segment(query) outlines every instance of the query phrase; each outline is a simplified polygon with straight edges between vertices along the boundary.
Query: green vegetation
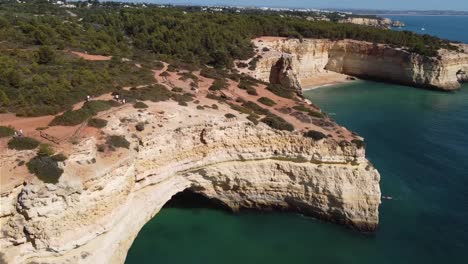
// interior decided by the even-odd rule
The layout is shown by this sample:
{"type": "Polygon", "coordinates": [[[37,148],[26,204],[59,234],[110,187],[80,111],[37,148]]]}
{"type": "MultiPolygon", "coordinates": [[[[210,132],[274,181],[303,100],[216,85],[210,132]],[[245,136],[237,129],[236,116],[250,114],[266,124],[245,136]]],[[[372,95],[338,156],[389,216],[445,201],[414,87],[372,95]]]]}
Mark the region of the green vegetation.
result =
{"type": "Polygon", "coordinates": [[[259,123],[258,118],[258,116],[254,114],[247,116],[247,119],[253,123],[253,124],[257,125],[259,123]]]}
{"type": "Polygon", "coordinates": [[[216,79],[213,83],[209,88],[209,90],[214,91],[218,91],[224,89],[228,86],[228,84],[224,78],[220,79],[216,79]]]}
{"type": "Polygon", "coordinates": [[[15,129],[11,127],[7,126],[0,126],[0,138],[13,136],[15,131],[15,129]]]}
{"type": "MultiPolygon", "coordinates": [[[[60,113],[89,95],[93,96],[117,90],[123,87],[154,83],[152,69],[163,69],[162,61],[170,62],[169,72],[192,71],[201,67],[203,76],[217,79],[226,78],[226,69],[233,67],[235,60],[245,60],[254,56],[254,48],[250,39],[264,35],[300,38],[356,39],[377,43],[384,43],[424,55],[436,56],[438,48],[458,49],[447,41],[427,35],[420,35],[406,31],[395,31],[357,25],[320,21],[308,21],[303,14],[296,12],[246,11],[241,13],[231,12],[202,12],[199,7],[178,7],[160,8],[156,6],[125,8],[115,3],[94,3],[89,9],[84,2],[78,3],[78,8],[72,10],[77,16],[70,16],[67,10],[42,0],[33,0],[21,3],[11,0],[0,1],[0,108],[2,112],[9,111],[24,116],[36,116],[60,113]],[[86,61],[68,52],[70,50],[86,52],[91,54],[110,55],[113,59],[106,61],[86,61]],[[142,67],[137,67],[134,63],[139,63],[142,67]],[[214,68],[203,67],[207,65],[214,68]]],[[[291,92],[271,86],[270,90],[283,97],[292,98],[291,92]]],[[[180,78],[196,80],[191,73],[182,73],[180,78]]],[[[254,69],[259,57],[255,57],[247,67],[254,69]]]]}
{"type": "Polygon", "coordinates": [[[39,148],[37,154],[39,156],[50,156],[54,155],[55,151],[50,144],[42,143],[39,146],[39,148]]]}
{"type": "Polygon", "coordinates": [[[259,102],[263,104],[269,106],[273,106],[277,104],[272,100],[269,98],[266,97],[262,97],[258,99],[258,103],[259,102]]]}
{"type": "Polygon", "coordinates": [[[142,102],[136,102],[133,106],[134,108],[139,109],[143,109],[148,108],[148,105],[142,102]]]}
{"type": "Polygon", "coordinates": [[[326,116],[322,113],[317,111],[315,111],[309,108],[304,105],[295,105],[297,106],[293,106],[293,109],[303,112],[309,113],[308,114],[308,115],[314,117],[319,118],[323,118],[326,116]]]}
{"type": "Polygon", "coordinates": [[[280,85],[276,84],[269,84],[267,88],[267,89],[278,96],[290,99],[294,99],[295,97],[295,92],[290,89],[285,88],[280,85]]]}
{"type": "Polygon", "coordinates": [[[88,121],[88,126],[98,128],[104,128],[107,124],[108,123],[107,120],[102,119],[98,118],[93,118],[88,121]]]}
{"type": "Polygon", "coordinates": [[[112,148],[126,148],[128,149],[130,145],[130,141],[129,143],[124,136],[114,135],[107,137],[107,144],[112,148]]]}
{"type": "Polygon", "coordinates": [[[351,142],[356,145],[356,146],[358,149],[365,148],[365,142],[361,140],[357,139],[353,139],[351,142]]]}
{"type": "Polygon", "coordinates": [[[63,172],[63,170],[58,166],[58,162],[52,157],[46,155],[44,156],[38,155],[32,159],[26,164],[30,172],[34,174],[42,181],[46,183],[50,183],[54,184],[58,182],[59,179],[63,172]]]}
{"type": "Polygon", "coordinates": [[[57,116],[53,119],[49,125],[52,126],[62,125],[63,126],[73,126],[78,125],[84,122],[92,116],[92,113],[87,109],[82,109],[84,108],[77,110],[69,110],[65,112],[61,115],[57,116]]]}
{"type": "Polygon", "coordinates": [[[231,113],[227,113],[226,115],[225,113],[225,117],[229,119],[231,118],[235,118],[236,116],[235,115],[231,113]]]}
{"type": "Polygon", "coordinates": [[[327,137],[326,135],[318,131],[312,130],[310,130],[304,133],[305,138],[306,137],[311,138],[317,141],[318,140],[320,140],[327,137]]]}
{"type": "Polygon", "coordinates": [[[282,118],[278,116],[270,114],[270,115],[261,119],[261,123],[262,122],[266,124],[272,128],[280,130],[292,131],[294,130],[294,126],[282,118]]]}
{"type": "Polygon", "coordinates": [[[244,103],[243,102],[242,106],[253,111],[255,113],[259,115],[266,115],[270,114],[270,111],[267,109],[263,108],[257,104],[251,101],[249,101],[244,103]]]}
{"type": "Polygon", "coordinates": [[[163,85],[159,84],[156,84],[145,87],[136,89],[132,89],[129,91],[125,90],[121,90],[120,93],[122,97],[127,99],[127,101],[136,101],[134,100],[143,101],[150,101],[155,102],[166,101],[170,99],[172,95],[171,91],[170,91],[163,85]]]}
{"type": "Polygon", "coordinates": [[[27,137],[13,137],[8,143],[8,147],[9,149],[22,150],[31,150],[36,148],[39,146],[40,142],[35,139],[27,137]]]}

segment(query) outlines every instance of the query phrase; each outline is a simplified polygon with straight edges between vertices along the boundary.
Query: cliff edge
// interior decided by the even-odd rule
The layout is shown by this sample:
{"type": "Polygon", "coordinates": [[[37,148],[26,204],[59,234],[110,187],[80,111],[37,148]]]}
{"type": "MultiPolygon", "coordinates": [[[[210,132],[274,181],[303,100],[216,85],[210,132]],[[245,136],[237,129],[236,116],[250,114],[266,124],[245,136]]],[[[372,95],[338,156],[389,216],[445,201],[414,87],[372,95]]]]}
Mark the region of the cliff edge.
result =
{"type": "MultiPolygon", "coordinates": [[[[237,117],[225,117],[224,113],[231,111],[227,105],[220,105],[219,109],[198,110],[194,104],[183,107],[174,102],[149,103],[149,109],[126,107],[105,116],[109,124],[100,132],[82,139],[68,150],[68,159],[59,164],[64,171],[57,184],[44,183],[33,177],[8,188],[2,188],[0,217],[2,258],[8,263],[123,263],[129,248],[143,225],[152,218],[173,195],[186,189],[220,201],[235,211],[244,208],[267,210],[290,210],[349,226],[362,231],[373,231],[378,225],[378,209],[380,202],[379,173],[365,157],[365,149],[359,145],[332,137],[316,140],[305,137],[298,131],[278,131],[262,123],[255,125],[240,113],[237,117]],[[130,143],[129,149],[102,150],[99,146],[108,135],[123,135],[130,143]],[[146,123],[144,131],[135,129],[136,124],[146,123]]],[[[0,156],[2,174],[18,176],[17,157],[35,155],[32,151],[5,150],[0,156]]],[[[348,133],[344,128],[334,125],[334,129],[348,133]]]]}
{"type": "Polygon", "coordinates": [[[258,48],[256,57],[258,61],[254,70],[250,71],[251,75],[264,81],[283,84],[288,84],[290,88],[297,90],[302,89],[302,83],[307,83],[308,79],[321,72],[330,71],[366,79],[370,79],[424,88],[446,91],[455,90],[461,87],[460,82],[467,81],[466,73],[468,69],[468,44],[457,44],[460,51],[440,50],[438,57],[429,57],[410,52],[402,48],[397,48],[386,45],[354,40],[343,40],[335,41],[323,39],[305,39],[301,41],[297,39],[273,38],[258,38],[253,41],[258,48]],[[277,72],[285,72],[279,76],[277,72]]]}

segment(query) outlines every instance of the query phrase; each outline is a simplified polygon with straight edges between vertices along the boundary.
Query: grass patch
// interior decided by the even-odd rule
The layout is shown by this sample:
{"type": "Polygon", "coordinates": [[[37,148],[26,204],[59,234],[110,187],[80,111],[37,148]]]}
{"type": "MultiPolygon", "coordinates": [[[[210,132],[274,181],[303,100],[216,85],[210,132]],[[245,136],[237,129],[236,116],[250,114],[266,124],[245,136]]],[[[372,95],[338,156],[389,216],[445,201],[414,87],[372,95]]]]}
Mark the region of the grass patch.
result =
{"type": "Polygon", "coordinates": [[[40,142],[35,139],[27,137],[13,137],[8,143],[8,147],[9,149],[22,150],[31,150],[36,148],[39,146],[40,142]]]}
{"type": "Polygon", "coordinates": [[[260,103],[268,106],[273,106],[277,104],[272,100],[269,98],[266,97],[262,97],[258,99],[258,103],[259,101],[260,103]]]}
{"type": "Polygon", "coordinates": [[[9,137],[14,135],[15,129],[9,126],[0,126],[0,138],[9,137]]]}
{"type": "Polygon", "coordinates": [[[88,121],[88,126],[98,128],[104,128],[107,124],[108,123],[107,120],[102,119],[98,118],[93,118],[88,121]]]}

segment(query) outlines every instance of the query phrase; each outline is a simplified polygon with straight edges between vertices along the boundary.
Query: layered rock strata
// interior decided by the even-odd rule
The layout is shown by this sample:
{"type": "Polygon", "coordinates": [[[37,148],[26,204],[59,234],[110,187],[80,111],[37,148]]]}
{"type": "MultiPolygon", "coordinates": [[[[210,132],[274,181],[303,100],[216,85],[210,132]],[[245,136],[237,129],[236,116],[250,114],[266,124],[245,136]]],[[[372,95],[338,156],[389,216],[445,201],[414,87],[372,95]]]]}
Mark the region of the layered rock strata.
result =
{"type": "Polygon", "coordinates": [[[214,111],[206,111],[199,117],[193,116],[194,109],[181,107],[173,103],[160,103],[161,107],[172,114],[159,114],[153,111],[132,110],[113,114],[103,132],[109,135],[125,135],[131,143],[130,149],[104,153],[96,151],[97,139],[93,137],[85,139],[72,150],[67,161],[60,165],[65,171],[57,185],[45,184],[37,180],[29,181],[1,194],[1,227],[0,246],[2,250],[1,258],[8,263],[123,263],[129,247],[143,225],[152,218],[173,195],[187,189],[218,200],[235,210],[242,208],[291,210],[346,225],[364,231],[373,231],[378,225],[378,209],[380,202],[379,174],[365,157],[365,150],[350,142],[338,142],[331,138],[315,141],[296,132],[287,132],[274,130],[262,124],[254,125],[242,117],[228,119],[214,111]],[[148,123],[144,132],[137,132],[134,128],[138,122],[148,123]]]}
{"type": "Polygon", "coordinates": [[[460,88],[460,81],[465,80],[468,69],[468,45],[458,44],[460,51],[439,50],[439,57],[429,57],[409,52],[400,48],[360,41],[348,40],[339,41],[308,39],[301,41],[294,39],[277,39],[265,41],[258,39],[254,41],[260,50],[269,50],[262,54],[257,64],[257,69],[250,74],[264,81],[272,81],[276,83],[286,84],[293,89],[297,90],[301,88],[299,84],[318,73],[326,71],[332,71],[362,78],[446,91],[460,88]],[[277,72],[283,72],[283,75],[278,75],[277,72]]]}

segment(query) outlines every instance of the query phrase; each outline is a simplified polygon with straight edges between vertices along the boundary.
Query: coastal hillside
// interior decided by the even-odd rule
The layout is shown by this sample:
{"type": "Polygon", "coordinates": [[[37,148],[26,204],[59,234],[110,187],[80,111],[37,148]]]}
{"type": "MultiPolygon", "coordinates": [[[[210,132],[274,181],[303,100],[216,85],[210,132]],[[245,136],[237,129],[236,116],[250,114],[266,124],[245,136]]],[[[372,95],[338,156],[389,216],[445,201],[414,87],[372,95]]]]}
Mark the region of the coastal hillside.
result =
{"type": "Polygon", "coordinates": [[[275,13],[257,14],[229,12],[209,12],[188,8],[172,8],[157,6],[129,6],[112,3],[77,5],[71,8],[37,0],[19,2],[10,0],[0,2],[0,54],[1,58],[0,77],[0,111],[14,112],[24,116],[55,114],[68,108],[86,95],[96,95],[120,89],[127,86],[150,84],[151,71],[160,67],[160,61],[189,64],[198,69],[205,66],[228,70],[233,69],[235,60],[247,60],[256,54],[251,39],[263,36],[271,36],[302,39],[307,38],[339,40],[350,39],[385,44],[424,56],[435,57],[440,49],[458,50],[457,46],[435,37],[403,31],[399,32],[352,24],[343,24],[327,21],[313,21],[302,17],[286,16],[279,12],[275,13]],[[70,55],[70,50],[113,57],[112,60],[91,64],[70,55]],[[142,67],[134,68],[135,62],[142,67]]]}
{"type": "MultiPolygon", "coordinates": [[[[172,196],[184,191],[199,194],[215,200],[234,212],[244,209],[290,211],[341,225],[362,232],[373,232],[379,227],[380,174],[366,157],[366,144],[364,138],[342,126],[301,94],[301,83],[314,71],[331,71],[358,76],[373,75],[371,69],[350,67],[350,61],[382,58],[388,62],[388,56],[400,52],[428,61],[428,67],[436,65],[439,56],[449,53],[464,56],[464,46],[430,36],[366,26],[310,19],[281,12],[221,12],[191,7],[172,7],[115,3],[81,2],[69,4],[36,0],[32,1],[1,1],[0,6],[0,228],[0,261],[8,263],[123,263],[130,246],[143,225],[153,218],[172,196]]],[[[465,79],[465,69],[455,73],[465,79]]]]}

